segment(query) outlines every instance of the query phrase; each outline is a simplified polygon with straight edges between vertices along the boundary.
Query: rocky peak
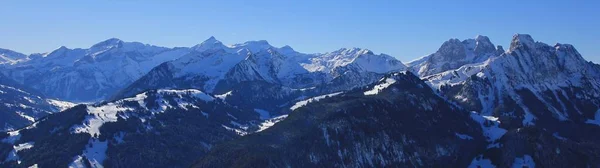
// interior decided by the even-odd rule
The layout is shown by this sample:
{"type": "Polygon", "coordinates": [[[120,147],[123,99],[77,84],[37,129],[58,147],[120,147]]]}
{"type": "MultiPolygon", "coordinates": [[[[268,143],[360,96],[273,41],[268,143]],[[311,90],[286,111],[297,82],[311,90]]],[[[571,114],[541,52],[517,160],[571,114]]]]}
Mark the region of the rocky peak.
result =
{"type": "Polygon", "coordinates": [[[355,56],[362,55],[366,54],[373,55],[373,52],[367,49],[363,49],[354,47],[355,48],[342,48],[331,53],[336,55],[351,56],[355,56]]]}
{"type": "Polygon", "coordinates": [[[526,34],[515,34],[513,37],[509,51],[513,51],[520,47],[533,48],[531,49],[535,48],[535,42],[533,38],[530,35],[526,34]]]}
{"type": "Polygon", "coordinates": [[[255,53],[259,52],[263,50],[267,50],[274,47],[269,44],[266,40],[260,40],[256,41],[248,41],[242,44],[235,44],[231,46],[231,48],[238,49],[247,49],[252,52],[255,53]]]}
{"type": "Polygon", "coordinates": [[[466,54],[465,47],[461,41],[457,39],[450,39],[442,44],[442,45],[438,50],[436,53],[436,57],[440,57],[441,58],[436,58],[436,60],[454,60],[461,59],[466,57],[466,54]]]}
{"type": "Polygon", "coordinates": [[[201,43],[192,47],[192,50],[196,51],[201,52],[209,50],[216,50],[223,49],[225,46],[213,36],[212,36],[201,43]]]}
{"type": "Polygon", "coordinates": [[[90,53],[95,53],[101,51],[102,51],[113,48],[117,48],[122,47],[124,42],[122,40],[115,38],[111,38],[104,41],[98,43],[90,47],[90,53]]]}
{"type": "Polygon", "coordinates": [[[280,48],[279,47],[279,52],[283,54],[287,54],[296,53],[296,52],[293,48],[288,45],[286,45],[284,46],[280,48]]]}
{"type": "Polygon", "coordinates": [[[64,56],[65,52],[68,52],[70,49],[64,46],[62,46],[58,48],[48,54],[47,56],[64,56]]]}
{"type": "Polygon", "coordinates": [[[494,45],[487,36],[478,35],[475,40],[476,42],[474,50],[474,52],[476,55],[480,55],[494,52],[496,49],[494,46],[494,45]]]}
{"type": "Polygon", "coordinates": [[[506,52],[501,45],[498,45],[496,48],[495,56],[496,54],[496,56],[501,55],[501,54],[506,52]]]}
{"type": "Polygon", "coordinates": [[[108,39],[104,41],[98,43],[92,46],[91,48],[106,47],[110,47],[117,46],[123,43],[123,41],[119,39],[115,38],[111,38],[109,39],[108,39]]]}

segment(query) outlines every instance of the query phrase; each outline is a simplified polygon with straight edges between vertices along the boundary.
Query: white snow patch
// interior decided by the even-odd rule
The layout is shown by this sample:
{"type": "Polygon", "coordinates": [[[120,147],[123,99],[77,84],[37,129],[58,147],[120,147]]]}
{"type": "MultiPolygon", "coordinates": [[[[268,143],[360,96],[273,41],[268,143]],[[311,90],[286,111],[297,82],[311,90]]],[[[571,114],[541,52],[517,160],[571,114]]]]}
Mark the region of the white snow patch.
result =
{"type": "Polygon", "coordinates": [[[26,143],[21,144],[14,146],[13,145],[13,150],[9,152],[8,156],[7,157],[4,162],[15,161],[17,161],[17,164],[19,164],[21,163],[20,159],[18,155],[18,152],[23,150],[32,148],[34,146],[34,142],[28,142],[26,143]]]}
{"type": "Polygon", "coordinates": [[[255,132],[260,132],[265,130],[269,128],[275,124],[279,122],[284,120],[284,119],[288,117],[288,115],[283,115],[269,119],[266,120],[259,124],[259,130],[255,132]]]}
{"type": "Polygon", "coordinates": [[[241,124],[235,121],[230,121],[230,125],[231,124],[241,129],[242,130],[246,131],[249,127],[246,125],[241,124]]]}
{"type": "Polygon", "coordinates": [[[146,103],[144,101],[148,96],[147,97],[147,92],[143,92],[145,93],[137,94],[135,97],[123,99],[126,101],[137,101],[140,106],[146,108],[147,110],[146,103]]]}
{"type": "Polygon", "coordinates": [[[216,98],[223,100],[225,100],[227,97],[232,95],[232,91],[229,91],[229,92],[219,95],[215,95],[216,98]]]}
{"type": "Polygon", "coordinates": [[[241,136],[244,136],[248,134],[249,133],[243,130],[233,128],[225,126],[226,125],[222,125],[222,127],[230,131],[232,131],[241,136]]]}
{"type": "Polygon", "coordinates": [[[480,123],[482,129],[485,137],[486,137],[489,142],[492,142],[502,137],[502,136],[508,131],[504,129],[499,127],[500,121],[498,121],[498,118],[491,116],[483,116],[475,112],[471,112],[471,118],[479,123],[480,123]],[[485,124],[488,123],[490,124],[485,124]]]}
{"type": "Polygon", "coordinates": [[[296,103],[289,109],[292,110],[292,111],[296,109],[306,105],[314,101],[318,101],[327,97],[330,97],[338,95],[344,92],[338,92],[334,93],[325,95],[318,96],[301,101],[300,101],[296,103]]]}
{"type": "Polygon", "coordinates": [[[74,161],[70,164],[69,165],[68,167],[71,168],[86,168],[84,159],[81,155],[78,155],[73,158],[74,161]]]}
{"type": "Polygon", "coordinates": [[[14,148],[17,152],[25,149],[29,149],[33,147],[34,143],[35,142],[28,142],[26,143],[20,144],[16,146],[14,146],[14,148]]]}
{"type": "Polygon", "coordinates": [[[91,143],[91,148],[89,144],[87,145],[85,150],[83,154],[89,161],[90,164],[95,168],[101,168],[103,167],[102,163],[106,158],[106,151],[108,147],[108,141],[101,142],[98,139],[92,138],[89,143],[91,143]]]}
{"type": "Polygon", "coordinates": [[[35,122],[35,118],[27,115],[25,113],[17,111],[16,113],[20,116],[26,119],[31,122],[35,122]]]}
{"type": "Polygon", "coordinates": [[[78,104],[70,102],[64,101],[63,101],[52,99],[47,99],[47,102],[56,107],[59,111],[63,111],[67,109],[71,108],[77,105],[78,104]]]}
{"type": "Polygon", "coordinates": [[[478,156],[472,160],[471,164],[467,167],[470,168],[495,168],[496,166],[492,164],[491,160],[483,158],[483,157],[484,156],[480,155],[478,156]]]}
{"type": "Polygon", "coordinates": [[[524,155],[524,157],[523,158],[519,158],[517,157],[513,163],[512,167],[515,168],[521,168],[525,167],[530,168],[535,168],[535,163],[533,159],[530,155],[524,155]]]}
{"type": "Polygon", "coordinates": [[[105,123],[110,122],[116,122],[118,118],[117,113],[134,109],[122,107],[120,105],[113,103],[109,103],[102,106],[96,107],[92,106],[88,106],[87,110],[89,114],[88,115],[81,125],[76,125],[71,128],[73,133],[84,133],[82,132],[89,133],[93,137],[100,134],[99,128],[105,123]]]}
{"type": "Polygon", "coordinates": [[[6,143],[13,144],[18,140],[20,139],[21,135],[18,130],[14,131],[6,132],[10,135],[9,136],[3,139],[2,142],[6,143]]]}
{"type": "Polygon", "coordinates": [[[396,82],[396,80],[391,78],[386,78],[384,81],[384,82],[374,86],[373,89],[364,92],[364,95],[375,95],[377,94],[384,89],[388,87],[396,82]]]}
{"type": "Polygon", "coordinates": [[[199,90],[193,89],[180,90],[176,90],[162,89],[163,90],[158,90],[158,93],[163,94],[167,93],[170,94],[177,94],[179,95],[190,94],[197,98],[198,98],[207,102],[212,101],[215,99],[211,96],[199,90]]]}

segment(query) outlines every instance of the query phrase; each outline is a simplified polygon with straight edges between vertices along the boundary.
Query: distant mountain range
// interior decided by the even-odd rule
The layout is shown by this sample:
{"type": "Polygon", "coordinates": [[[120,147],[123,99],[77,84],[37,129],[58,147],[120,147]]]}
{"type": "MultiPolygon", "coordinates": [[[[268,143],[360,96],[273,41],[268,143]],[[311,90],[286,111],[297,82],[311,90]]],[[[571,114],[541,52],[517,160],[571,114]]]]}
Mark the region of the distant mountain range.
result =
{"type": "Polygon", "coordinates": [[[112,39],[101,42],[87,49],[70,49],[63,47],[49,53],[26,55],[4,49],[0,50],[0,108],[6,109],[1,113],[0,120],[5,132],[0,132],[0,167],[296,167],[587,167],[600,167],[600,125],[600,66],[584,59],[571,44],[549,45],[535,40],[527,34],[515,34],[507,50],[493,44],[486,35],[466,40],[451,39],[443,43],[437,52],[405,64],[389,55],[375,53],[367,49],[345,48],[326,53],[308,54],[295,51],[290,46],[274,47],[266,41],[251,41],[240,44],[226,45],[212,37],[193,47],[168,48],[112,39]],[[89,103],[77,105],[65,101],[89,103]]]}

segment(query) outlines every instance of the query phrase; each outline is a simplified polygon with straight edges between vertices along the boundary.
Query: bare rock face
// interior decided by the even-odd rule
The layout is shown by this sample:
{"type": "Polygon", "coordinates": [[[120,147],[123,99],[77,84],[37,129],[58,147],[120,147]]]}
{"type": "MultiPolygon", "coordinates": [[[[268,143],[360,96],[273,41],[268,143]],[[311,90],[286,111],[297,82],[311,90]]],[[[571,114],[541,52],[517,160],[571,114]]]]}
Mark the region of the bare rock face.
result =
{"type": "Polygon", "coordinates": [[[500,46],[497,48],[492,44],[488,37],[479,35],[474,39],[469,39],[462,41],[455,39],[451,39],[443,43],[436,53],[434,53],[421,59],[419,63],[408,63],[412,71],[422,77],[431,75],[458,68],[464,65],[482,62],[492,57],[498,56],[504,52],[500,46]]]}

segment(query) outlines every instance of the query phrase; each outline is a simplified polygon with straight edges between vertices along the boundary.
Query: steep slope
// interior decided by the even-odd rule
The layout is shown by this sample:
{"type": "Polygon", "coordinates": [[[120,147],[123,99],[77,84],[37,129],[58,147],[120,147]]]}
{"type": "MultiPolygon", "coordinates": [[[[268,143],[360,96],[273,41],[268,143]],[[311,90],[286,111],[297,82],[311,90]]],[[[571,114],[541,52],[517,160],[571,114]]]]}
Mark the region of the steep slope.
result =
{"type": "Polygon", "coordinates": [[[496,165],[505,166],[511,165],[512,159],[528,157],[538,165],[566,167],[570,164],[582,167],[596,167],[600,165],[598,152],[600,147],[596,142],[600,140],[600,136],[590,133],[600,131],[600,126],[598,121],[600,109],[600,70],[597,65],[586,61],[571,44],[557,44],[553,46],[534,41],[530,35],[518,34],[513,37],[510,48],[506,53],[478,64],[464,66],[457,69],[425,77],[429,84],[440,92],[444,96],[469,110],[497,117],[501,127],[507,129],[508,133],[486,152],[496,165]]]}
{"type": "Polygon", "coordinates": [[[61,106],[70,106],[70,103],[49,99],[41,94],[6,77],[0,74],[0,131],[11,130],[24,127],[49,114],[62,110],[61,106]]]}
{"type": "Polygon", "coordinates": [[[495,47],[491,42],[488,37],[479,35],[474,39],[469,39],[462,41],[455,39],[451,39],[448,41],[444,42],[437,52],[411,62],[408,65],[414,73],[419,74],[419,76],[426,76],[450,70],[456,69],[464,65],[483,62],[491,57],[497,56],[505,52],[501,46],[495,47]]]}
{"type": "Polygon", "coordinates": [[[40,91],[50,97],[73,101],[92,101],[101,100],[113,94],[120,89],[130,84],[137,79],[148,72],[152,68],[163,62],[175,59],[188,52],[188,48],[178,48],[172,49],[133,42],[124,42],[118,39],[112,38],[94,45],[88,49],[69,49],[63,46],[49,53],[45,54],[30,55],[28,60],[8,65],[3,65],[3,73],[22,84],[26,84],[40,91]]]}
{"type": "Polygon", "coordinates": [[[0,167],[28,167],[34,165],[41,167],[65,167],[69,166],[80,167],[85,165],[95,167],[184,167],[190,164],[194,159],[203,155],[217,143],[233,139],[258,129],[259,114],[252,111],[246,112],[231,106],[200,91],[199,90],[155,90],[141,93],[133,97],[111,102],[107,102],[94,105],[80,105],[50,116],[28,127],[18,130],[0,134],[0,167]]]}
{"type": "Polygon", "coordinates": [[[293,112],[284,120],[267,129],[218,146],[197,162],[193,167],[384,167],[389,166],[430,167],[454,165],[451,167],[466,167],[478,155],[477,151],[485,149],[485,140],[481,133],[480,124],[471,119],[470,114],[448,103],[436,94],[419,78],[409,73],[393,73],[374,84],[347,92],[327,95],[300,102],[292,107],[293,112]]]}

